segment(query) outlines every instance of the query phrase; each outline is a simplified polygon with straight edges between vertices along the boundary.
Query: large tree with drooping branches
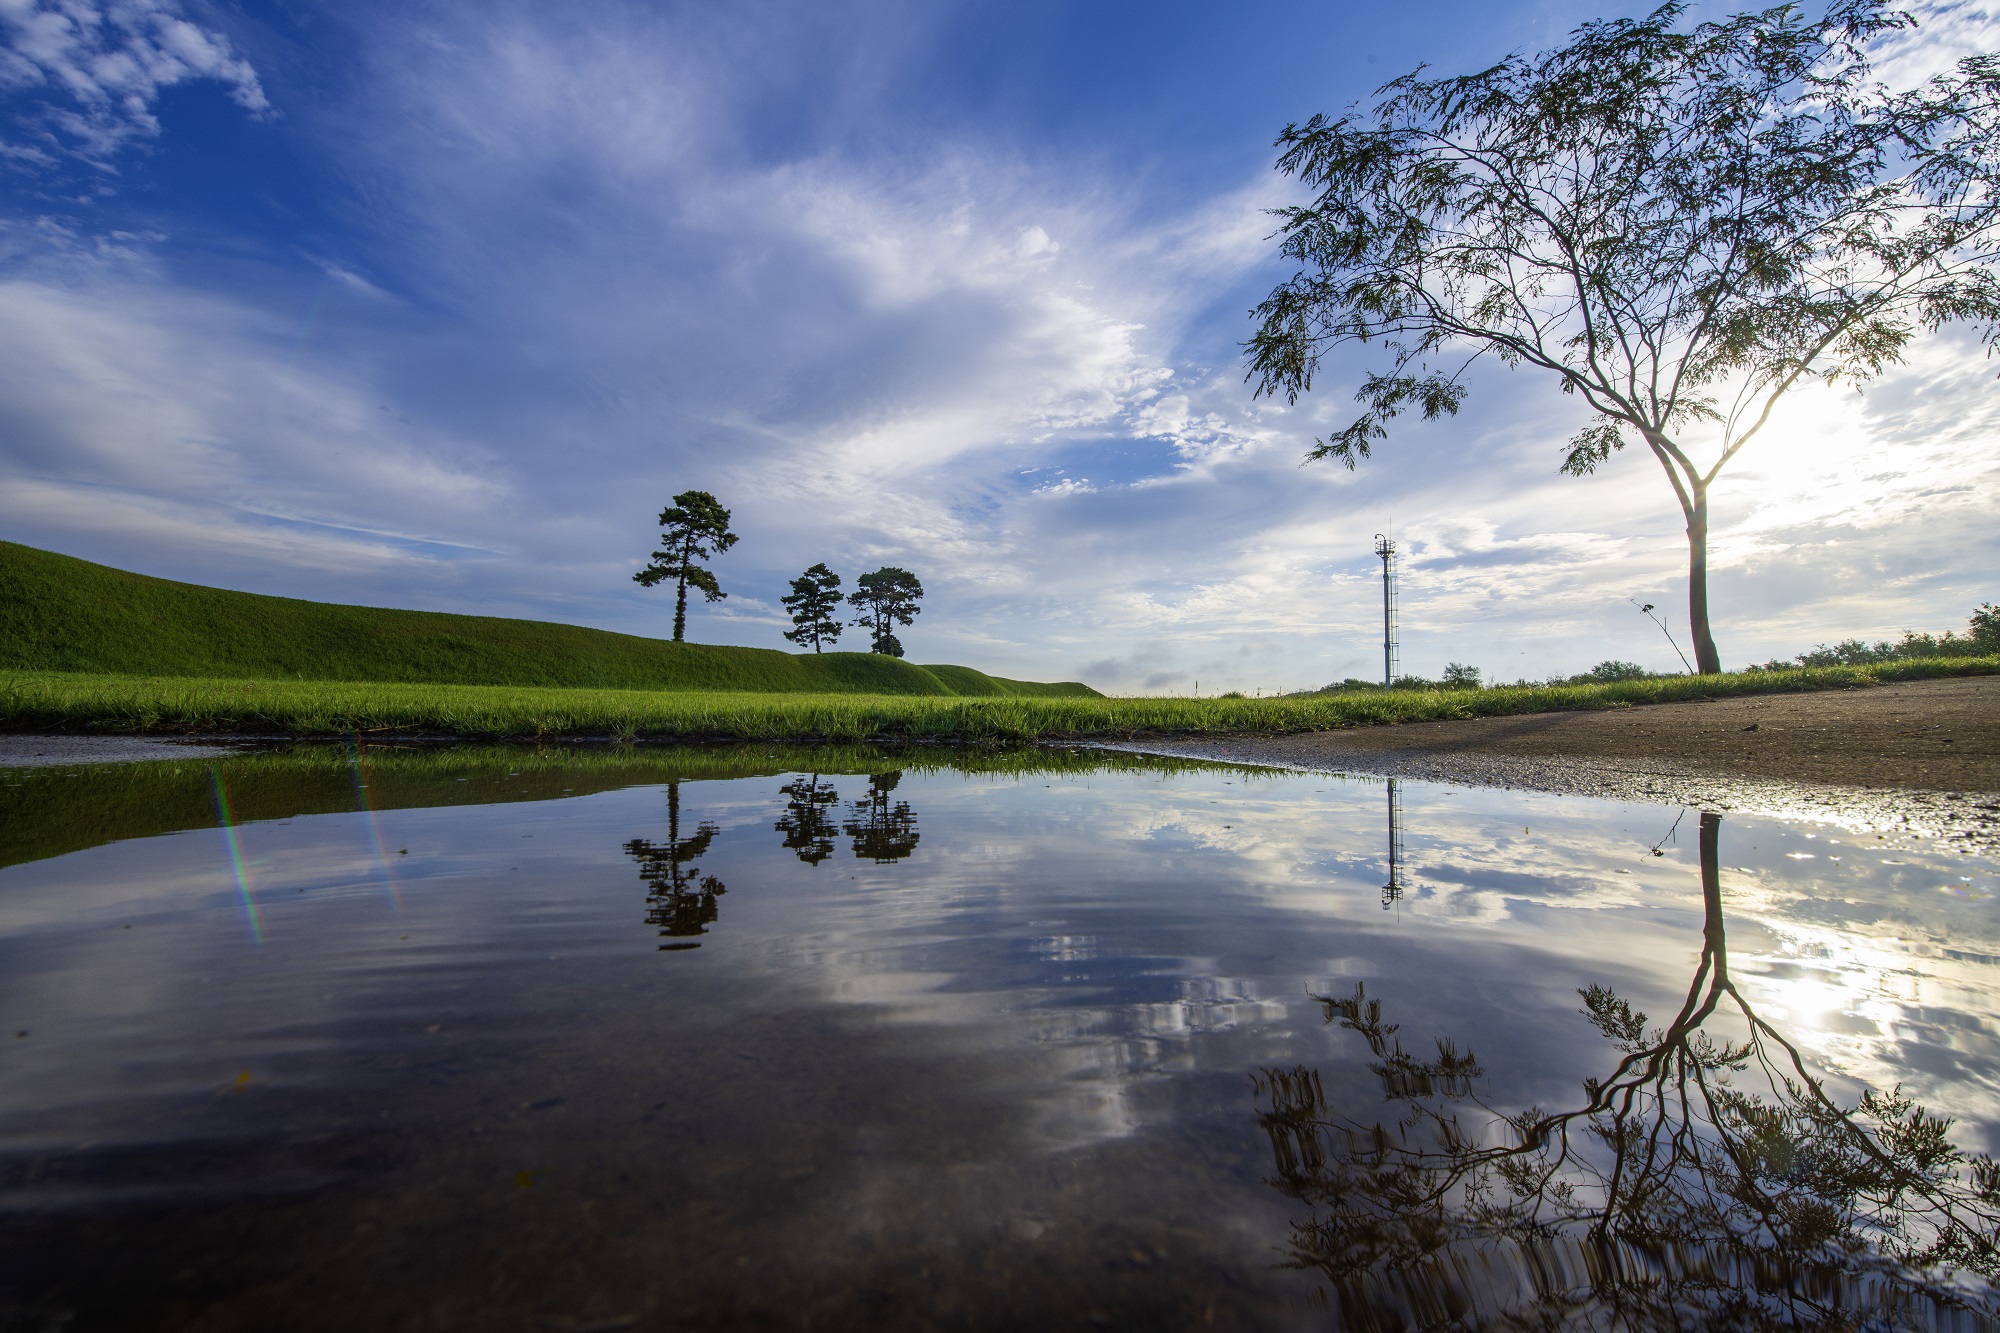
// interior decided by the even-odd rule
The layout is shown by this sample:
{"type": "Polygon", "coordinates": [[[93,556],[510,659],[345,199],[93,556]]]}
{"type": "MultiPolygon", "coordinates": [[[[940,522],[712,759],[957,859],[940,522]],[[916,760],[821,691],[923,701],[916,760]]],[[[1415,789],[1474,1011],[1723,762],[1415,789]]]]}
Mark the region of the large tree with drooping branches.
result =
{"type": "Polygon", "coordinates": [[[1839,0],[1818,15],[1787,5],[1690,26],[1678,2],[1638,19],[1589,22],[1553,53],[1510,57],[1475,75],[1432,79],[1422,68],[1381,88],[1369,109],[1286,127],[1278,166],[1313,192],[1309,201],[1280,211],[1282,252],[1298,269],[1259,306],[1248,353],[1258,390],[1295,401],[1311,387],[1324,355],[1347,344],[1382,344],[1388,362],[1361,382],[1362,414],[1309,452],[1353,467],[1407,410],[1429,419],[1457,413],[1466,399],[1466,369],[1483,356],[1546,373],[1590,415],[1564,447],[1560,470],[1586,476],[1635,441],[1663,468],[1685,521],[1689,545],[1689,612],[1699,671],[1721,670],[1707,603],[1710,490],[1728,464],[1766,429],[1782,396],[1806,382],[1864,384],[1900,360],[1917,334],[1969,321],[1991,351],[2000,335],[2000,191],[2000,55],[1978,55],[1912,89],[1886,89],[1870,72],[1870,45],[1915,21],[1876,0],[1839,0]]]}

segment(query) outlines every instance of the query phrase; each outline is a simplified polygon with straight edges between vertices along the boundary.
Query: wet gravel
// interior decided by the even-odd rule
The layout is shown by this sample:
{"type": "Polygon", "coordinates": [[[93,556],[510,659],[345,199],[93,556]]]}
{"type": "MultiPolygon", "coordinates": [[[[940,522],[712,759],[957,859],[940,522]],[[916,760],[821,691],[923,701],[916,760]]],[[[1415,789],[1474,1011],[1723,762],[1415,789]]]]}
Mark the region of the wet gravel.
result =
{"type": "Polygon", "coordinates": [[[1600,712],[1547,714],[1279,736],[1242,736],[1133,742],[1117,749],[1310,770],[1374,774],[1461,785],[1493,786],[1799,819],[1901,840],[1942,840],[1976,854],[2000,853],[2000,678],[1912,682],[1861,690],[1678,703],[1600,712]]]}
{"type": "Polygon", "coordinates": [[[53,736],[0,734],[0,768],[45,767],[79,764],[119,763],[169,759],[199,759],[225,756],[237,752],[241,747],[183,740],[175,738],[57,735],[53,736]]]}

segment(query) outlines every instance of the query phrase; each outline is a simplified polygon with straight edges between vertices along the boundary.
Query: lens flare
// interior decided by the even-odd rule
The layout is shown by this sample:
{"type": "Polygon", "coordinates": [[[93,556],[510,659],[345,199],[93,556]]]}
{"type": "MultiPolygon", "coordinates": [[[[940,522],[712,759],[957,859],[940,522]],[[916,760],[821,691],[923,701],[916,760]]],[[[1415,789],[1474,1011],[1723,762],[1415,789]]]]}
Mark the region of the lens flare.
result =
{"type": "Polygon", "coordinates": [[[366,814],[379,870],[393,905],[400,911],[402,905],[400,890],[390,865],[381,835],[377,813],[373,806],[362,752],[363,748],[358,732],[350,744],[350,766],[354,784],[358,808],[366,814]]]}
{"type": "Polygon", "coordinates": [[[261,943],[265,937],[261,914],[254,895],[254,882],[243,852],[225,782],[218,766],[211,767],[216,807],[248,925],[254,939],[261,943]]]}

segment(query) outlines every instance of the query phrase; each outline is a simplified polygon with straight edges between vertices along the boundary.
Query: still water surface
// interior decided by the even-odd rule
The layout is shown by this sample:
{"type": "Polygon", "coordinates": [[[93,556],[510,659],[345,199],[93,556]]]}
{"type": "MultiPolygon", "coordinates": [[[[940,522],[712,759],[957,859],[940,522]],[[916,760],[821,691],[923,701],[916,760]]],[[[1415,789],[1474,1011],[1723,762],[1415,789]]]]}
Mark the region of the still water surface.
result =
{"type": "Polygon", "coordinates": [[[2000,914],[1992,862],[1839,829],[1614,803],[1078,753],[901,756],[855,749],[584,752],[308,747],[225,760],[0,771],[0,1328],[1153,1328],[1846,1326],[1981,1327],[1996,1202],[1976,1160],[2000,1125],[2000,914]],[[1924,1278],[1890,1256],[1947,1260],[1924,1278]]]}

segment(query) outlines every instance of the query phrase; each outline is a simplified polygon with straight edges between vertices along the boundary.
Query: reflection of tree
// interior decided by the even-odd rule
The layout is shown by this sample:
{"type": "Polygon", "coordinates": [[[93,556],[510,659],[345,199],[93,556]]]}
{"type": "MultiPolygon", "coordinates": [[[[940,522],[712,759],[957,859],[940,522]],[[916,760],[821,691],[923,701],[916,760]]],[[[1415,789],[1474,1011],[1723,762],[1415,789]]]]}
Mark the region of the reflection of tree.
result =
{"type": "Polygon", "coordinates": [[[780,790],[788,799],[785,814],[775,823],[775,829],[785,834],[784,847],[795,851],[801,861],[815,865],[832,854],[838,830],[830,808],[839,801],[838,792],[830,785],[820,786],[817,773],[807,778],[796,778],[780,790]]]}
{"type": "MultiPolygon", "coordinates": [[[[637,839],[625,843],[625,851],[639,862],[641,879],[649,885],[647,923],[660,927],[660,936],[678,939],[705,934],[707,925],[718,918],[717,899],[727,891],[721,881],[711,875],[703,875],[693,862],[705,854],[720,829],[711,822],[703,821],[687,839],[680,838],[679,781],[668,781],[669,841],[663,844],[637,839]]],[[[696,948],[697,940],[658,946],[664,950],[696,948]]]]}
{"type": "Polygon", "coordinates": [[[852,816],[843,824],[843,831],[852,837],[854,856],[885,864],[910,856],[919,840],[914,816],[906,802],[890,803],[889,797],[900,781],[901,771],[893,771],[871,776],[868,798],[852,804],[852,816]]]}
{"type": "Polygon", "coordinates": [[[1405,1104],[1396,1122],[1367,1124],[1331,1113],[1315,1070],[1267,1070],[1257,1081],[1276,1164],[1275,1186],[1314,1210],[1292,1229],[1293,1260],[1330,1278],[1345,1322],[1356,1327],[1629,1329],[1930,1327],[1951,1306],[1982,1320],[2000,1312],[1982,1278],[2000,1277],[2000,1166],[1952,1147],[1945,1122],[1899,1094],[1866,1092],[1852,1111],[1833,1102],[1794,1046],[1757,1013],[1729,976],[1718,866],[1719,816],[1702,816],[1700,851],[1705,909],[1702,957],[1683,1004],[1663,1028],[1599,984],[1581,992],[1590,1021],[1623,1054],[1606,1078],[1585,1080],[1581,1107],[1502,1114],[1481,1099],[1479,1062],[1440,1039],[1435,1060],[1409,1054],[1361,987],[1349,998],[1321,998],[1326,1017],[1367,1041],[1387,1099],[1405,1104]],[[1721,1010],[1742,1037],[1710,1036],[1702,1027],[1721,1010]]]}

